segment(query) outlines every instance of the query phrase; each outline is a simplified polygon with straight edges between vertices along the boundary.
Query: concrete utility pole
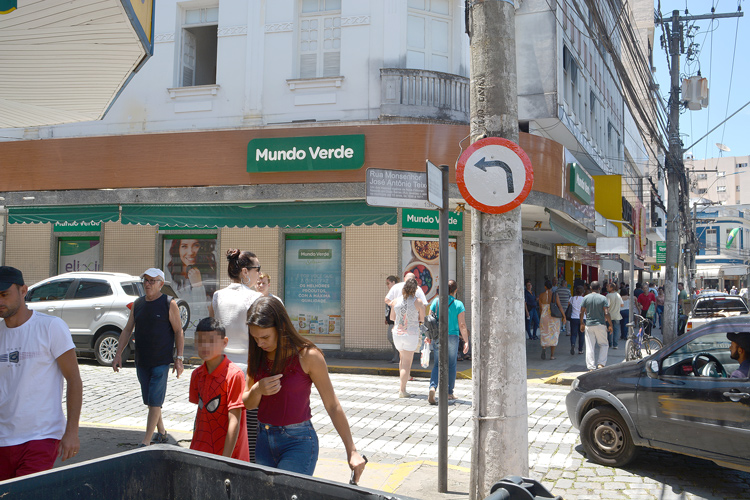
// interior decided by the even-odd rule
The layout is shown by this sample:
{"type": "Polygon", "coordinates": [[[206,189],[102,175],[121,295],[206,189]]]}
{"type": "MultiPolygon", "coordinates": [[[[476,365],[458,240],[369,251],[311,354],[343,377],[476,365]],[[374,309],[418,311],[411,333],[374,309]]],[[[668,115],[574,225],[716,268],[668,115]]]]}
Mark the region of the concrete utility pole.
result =
{"type": "Polygon", "coordinates": [[[666,160],[668,197],[667,201],[666,254],[665,306],[663,321],[663,337],[665,344],[677,337],[677,267],[680,252],[679,235],[680,224],[679,217],[679,191],[680,177],[683,173],[682,164],[682,144],[679,136],[680,94],[680,77],[679,70],[682,35],[679,18],[679,11],[673,11],[671,32],[669,38],[669,49],[671,60],[670,112],[668,140],[669,144],[669,152],[666,160]]]}
{"type": "MultiPolygon", "coordinates": [[[[470,499],[477,500],[488,496],[492,485],[508,474],[528,476],[528,420],[523,295],[523,259],[521,235],[521,211],[520,207],[500,215],[484,214],[474,209],[472,213],[472,287],[473,361],[474,415],[470,499]]],[[[478,1],[467,2],[471,58],[471,142],[486,137],[500,137],[518,143],[517,90],[515,29],[515,9],[512,1],[478,1]]]]}
{"type": "Polygon", "coordinates": [[[671,60],[670,112],[668,137],[669,143],[669,152],[666,159],[668,189],[667,212],[667,250],[666,255],[665,308],[663,320],[663,335],[665,344],[677,338],[677,269],[680,251],[679,227],[680,229],[679,194],[680,177],[685,175],[682,159],[684,150],[679,135],[679,124],[681,100],[680,95],[680,57],[683,47],[683,39],[682,22],[696,20],[735,17],[742,17],[743,13],[692,15],[680,16],[678,10],[673,10],[671,18],[661,19],[661,23],[665,24],[669,32],[669,53],[671,60]]]}

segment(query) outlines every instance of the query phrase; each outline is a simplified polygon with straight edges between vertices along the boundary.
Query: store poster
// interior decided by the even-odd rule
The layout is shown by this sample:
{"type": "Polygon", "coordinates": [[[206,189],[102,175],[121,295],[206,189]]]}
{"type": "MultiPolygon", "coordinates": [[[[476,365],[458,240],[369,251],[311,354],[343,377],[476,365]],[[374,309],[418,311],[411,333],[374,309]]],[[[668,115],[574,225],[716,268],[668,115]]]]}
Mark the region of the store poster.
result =
{"type": "MultiPolygon", "coordinates": [[[[408,272],[414,273],[418,284],[425,294],[428,301],[437,296],[439,281],[439,238],[419,237],[411,237],[403,236],[402,241],[402,260],[403,264],[402,275],[408,272]]],[[[457,271],[457,244],[455,238],[450,238],[449,243],[449,269],[448,278],[456,281],[457,271]]]]}
{"type": "Polygon", "coordinates": [[[305,335],[340,335],[342,330],[341,299],[342,277],[341,273],[342,253],[340,239],[288,239],[286,243],[284,302],[290,317],[300,334],[305,335]]]}
{"type": "Polygon", "coordinates": [[[170,282],[178,297],[187,301],[190,311],[190,323],[185,333],[193,333],[199,321],[209,315],[208,308],[218,284],[217,249],[217,238],[212,235],[208,238],[197,238],[188,235],[164,239],[163,269],[166,281],[170,282]]]}
{"type": "Polygon", "coordinates": [[[98,238],[96,239],[66,240],[62,239],[59,242],[58,273],[93,271],[102,271],[100,260],[100,242],[98,238]]]}

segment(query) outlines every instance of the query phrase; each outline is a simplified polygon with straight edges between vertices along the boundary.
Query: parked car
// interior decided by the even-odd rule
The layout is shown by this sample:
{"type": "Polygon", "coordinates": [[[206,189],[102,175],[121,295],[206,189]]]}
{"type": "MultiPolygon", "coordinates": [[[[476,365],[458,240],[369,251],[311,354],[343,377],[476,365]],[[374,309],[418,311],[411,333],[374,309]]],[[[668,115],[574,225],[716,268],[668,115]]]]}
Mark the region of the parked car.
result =
{"type": "Polygon", "coordinates": [[[740,296],[727,294],[722,292],[704,292],[696,297],[691,311],[688,316],[685,331],[687,332],[702,325],[722,317],[741,315],[745,315],[750,312],[746,302],[740,296]]]}
{"type": "MultiPolygon", "coordinates": [[[[119,343],[119,336],[127,322],[133,302],[145,293],[139,277],[121,273],[97,272],[73,272],[52,277],[30,286],[26,297],[26,301],[30,309],[62,318],[70,329],[77,354],[93,354],[98,362],[103,365],[111,365],[119,343]]],[[[123,359],[129,359],[134,350],[134,344],[132,338],[123,355],[123,359]]]]}
{"type": "Polygon", "coordinates": [[[581,375],[573,383],[566,400],[568,416],[573,426],[579,429],[582,443],[588,459],[600,464],[621,467],[633,460],[639,448],[660,449],[711,460],[720,465],[750,472],[750,379],[727,378],[740,365],[730,357],[728,332],[750,332],[750,315],[717,319],[687,333],[647,358],[618,364],[581,375]]]}
{"type": "Polygon", "coordinates": [[[183,331],[185,333],[190,322],[191,312],[188,303],[184,299],[180,299],[176,292],[172,286],[171,282],[165,282],[161,290],[161,292],[165,294],[174,298],[177,304],[178,308],[180,312],[181,323],[183,331]]]}
{"type": "MultiPolygon", "coordinates": [[[[126,324],[134,301],[144,294],[141,278],[123,273],[95,272],[74,272],[52,277],[30,286],[26,298],[29,308],[62,318],[70,328],[74,344],[79,355],[88,355],[93,354],[99,363],[106,366],[111,365],[119,344],[119,336],[126,324]]],[[[167,281],[162,288],[162,292],[176,299],[184,331],[190,321],[190,310],[186,301],[179,298],[167,281]]],[[[124,360],[130,359],[134,351],[134,341],[132,337],[123,355],[124,360]]]]}

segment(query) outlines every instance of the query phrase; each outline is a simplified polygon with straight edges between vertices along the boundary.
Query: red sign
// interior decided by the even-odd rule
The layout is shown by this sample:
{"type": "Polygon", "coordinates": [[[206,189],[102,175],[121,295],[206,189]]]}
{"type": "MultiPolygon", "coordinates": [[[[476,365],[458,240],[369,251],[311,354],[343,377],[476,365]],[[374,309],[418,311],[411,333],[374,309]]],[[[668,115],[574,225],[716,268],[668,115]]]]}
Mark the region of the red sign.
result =
{"type": "Polygon", "coordinates": [[[530,159],[519,145],[507,139],[495,137],[488,137],[474,142],[461,156],[457,164],[456,178],[459,189],[464,199],[474,208],[485,213],[498,214],[507,212],[519,206],[529,196],[533,183],[533,169],[530,159]]]}

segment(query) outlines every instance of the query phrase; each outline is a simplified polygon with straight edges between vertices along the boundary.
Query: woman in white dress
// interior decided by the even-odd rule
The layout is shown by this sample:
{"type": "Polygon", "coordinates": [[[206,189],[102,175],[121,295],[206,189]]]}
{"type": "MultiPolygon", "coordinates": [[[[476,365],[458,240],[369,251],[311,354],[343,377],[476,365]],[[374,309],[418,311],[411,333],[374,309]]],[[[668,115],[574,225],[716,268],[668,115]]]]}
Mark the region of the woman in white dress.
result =
{"type": "MultiPolygon", "coordinates": [[[[228,274],[232,282],[229,286],[214,293],[209,309],[210,316],[220,321],[225,328],[228,341],[224,351],[227,357],[245,372],[247,368],[250,338],[246,322],[249,308],[256,299],[262,296],[261,293],[250,288],[257,281],[261,266],[255,254],[247,251],[242,252],[237,249],[229,249],[226,255],[228,263],[228,274]]],[[[247,429],[250,454],[250,461],[255,463],[255,443],[258,436],[257,410],[247,410],[247,429]]]]}
{"type": "Polygon", "coordinates": [[[393,304],[391,311],[391,319],[394,323],[393,334],[393,342],[400,355],[399,367],[400,383],[399,398],[407,398],[411,395],[406,392],[406,384],[410,376],[410,370],[413,362],[414,352],[418,349],[420,330],[420,324],[424,321],[425,311],[423,303],[416,299],[417,283],[415,278],[408,278],[404,284],[401,297],[397,297],[393,304]]]}

